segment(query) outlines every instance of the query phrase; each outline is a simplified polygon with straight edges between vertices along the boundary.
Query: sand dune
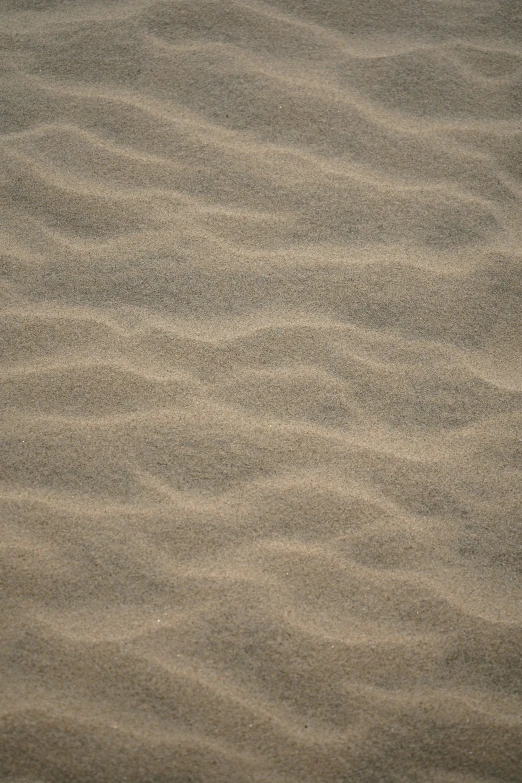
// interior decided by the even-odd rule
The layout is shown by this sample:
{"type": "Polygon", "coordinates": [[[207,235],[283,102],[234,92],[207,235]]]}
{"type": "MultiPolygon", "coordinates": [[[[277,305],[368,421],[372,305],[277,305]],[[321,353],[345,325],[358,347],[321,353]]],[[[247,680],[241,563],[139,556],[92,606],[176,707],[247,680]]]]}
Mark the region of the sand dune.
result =
{"type": "Polygon", "coordinates": [[[63,781],[353,783],[473,783],[522,779],[522,490],[522,179],[522,16],[518,3],[357,0],[125,0],[121,2],[3,0],[0,39],[0,320],[2,424],[0,471],[2,599],[0,778],[11,783],[63,781]]]}

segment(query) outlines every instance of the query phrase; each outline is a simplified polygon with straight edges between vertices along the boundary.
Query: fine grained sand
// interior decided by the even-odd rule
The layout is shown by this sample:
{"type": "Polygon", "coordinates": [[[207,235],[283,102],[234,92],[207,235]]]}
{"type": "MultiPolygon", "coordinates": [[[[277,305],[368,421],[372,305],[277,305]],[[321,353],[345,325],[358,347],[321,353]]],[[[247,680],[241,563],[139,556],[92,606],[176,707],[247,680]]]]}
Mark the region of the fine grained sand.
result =
{"type": "Polygon", "coordinates": [[[78,3],[71,0],[2,0],[0,33],[1,327],[2,446],[0,451],[1,643],[0,778],[11,783],[352,783],[520,781],[522,777],[522,592],[521,586],[522,350],[522,6],[515,0],[134,0],[78,3]]]}

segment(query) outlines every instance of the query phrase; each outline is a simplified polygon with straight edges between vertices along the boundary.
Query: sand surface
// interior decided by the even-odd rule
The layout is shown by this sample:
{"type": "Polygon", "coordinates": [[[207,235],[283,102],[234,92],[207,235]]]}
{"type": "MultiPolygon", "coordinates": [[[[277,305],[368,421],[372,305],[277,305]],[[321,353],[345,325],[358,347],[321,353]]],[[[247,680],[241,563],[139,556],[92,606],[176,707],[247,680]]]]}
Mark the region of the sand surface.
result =
{"type": "Polygon", "coordinates": [[[522,10],[519,0],[109,0],[2,0],[0,12],[0,352],[1,356],[0,537],[0,780],[12,783],[495,783],[522,780],[522,10]]]}

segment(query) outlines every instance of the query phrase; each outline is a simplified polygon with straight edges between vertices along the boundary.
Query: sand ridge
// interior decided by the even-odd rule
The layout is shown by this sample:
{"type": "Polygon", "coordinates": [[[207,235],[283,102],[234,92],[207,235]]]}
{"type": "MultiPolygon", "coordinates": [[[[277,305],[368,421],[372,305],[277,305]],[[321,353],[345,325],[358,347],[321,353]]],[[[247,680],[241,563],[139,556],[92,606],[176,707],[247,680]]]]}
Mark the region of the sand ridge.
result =
{"type": "Polygon", "coordinates": [[[522,380],[521,173],[522,17],[517,3],[356,0],[132,0],[74,3],[69,0],[4,0],[0,14],[0,385],[1,627],[0,778],[10,782],[132,782],[467,783],[519,781],[522,768],[522,605],[521,574],[522,380]]]}

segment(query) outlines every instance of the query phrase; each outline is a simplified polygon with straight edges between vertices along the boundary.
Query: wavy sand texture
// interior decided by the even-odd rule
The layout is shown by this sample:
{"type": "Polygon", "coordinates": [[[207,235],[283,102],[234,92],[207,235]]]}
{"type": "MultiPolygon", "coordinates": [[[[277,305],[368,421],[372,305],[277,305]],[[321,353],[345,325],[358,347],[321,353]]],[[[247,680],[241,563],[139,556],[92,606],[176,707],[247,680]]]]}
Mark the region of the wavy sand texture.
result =
{"type": "Polygon", "coordinates": [[[76,3],[71,0],[2,0],[0,40],[0,234],[2,443],[0,449],[2,636],[1,647],[0,778],[11,783],[400,783],[518,782],[522,773],[522,350],[522,10],[517,0],[135,0],[76,3]]]}

